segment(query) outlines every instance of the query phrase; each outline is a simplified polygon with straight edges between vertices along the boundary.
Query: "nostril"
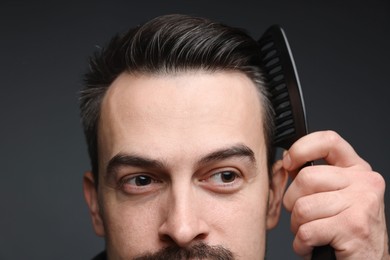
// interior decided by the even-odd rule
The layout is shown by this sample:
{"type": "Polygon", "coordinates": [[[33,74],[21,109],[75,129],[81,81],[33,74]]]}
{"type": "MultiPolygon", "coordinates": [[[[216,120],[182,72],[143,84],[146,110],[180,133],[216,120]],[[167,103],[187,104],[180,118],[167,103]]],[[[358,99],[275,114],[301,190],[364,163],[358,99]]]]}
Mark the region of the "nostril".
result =
{"type": "Polygon", "coordinates": [[[199,234],[193,239],[197,241],[201,240],[205,240],[207,236],[207,234],[203,233],[199,234]]]}
{"type": "MultiPolygon", "coordinates": [[[[161,234],[160,236],[160,240],[164,242],[166,242],[170,244],[173,243],[175,243],[175,240],[168,234],[161,234]]],[[[191,240],[205,240],[207,236],[207,234],[203,233],[197,235],[191,240]]]]}
{"type": "Polygon", "coordinates": [[[160,235],[160,240],[166,244],[167,246],[176,245],[175,241],[168,234],[164,234],[160,235]]]}
{"type": "Polygon", "coordinates": [[[181,247],[185,247],[189,246],[193,244],[196,244],[200,242],[206,242],[207,234],[203,233],[199,234],[194,237],[186,242],[178,240],[176,240],[173,238],[168,234],[161,234],[160,236],[160,240],[163,244],[163,245],[167,247],[172,246],[181,247]]]}

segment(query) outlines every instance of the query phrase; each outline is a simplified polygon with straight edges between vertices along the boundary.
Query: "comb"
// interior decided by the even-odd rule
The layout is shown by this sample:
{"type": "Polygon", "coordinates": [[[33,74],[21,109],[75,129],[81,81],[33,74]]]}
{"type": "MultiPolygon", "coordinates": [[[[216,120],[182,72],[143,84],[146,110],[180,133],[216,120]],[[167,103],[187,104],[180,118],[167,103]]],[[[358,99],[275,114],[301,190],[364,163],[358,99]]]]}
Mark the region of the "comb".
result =
{"type": "MultiPolygon", "coordinates": [[[[261,49],[261,56],[262,68],[265,78],[266,84],[271,94],[270,98],[275,112],[275,127],[274,146],[287,149],[296,141],[308,133],[305,108],[302,92],[296,68],[290,47],[284,31],[279,25],[272,25],[261,37],[258,42],[261,49]]],[[[333,248],[328,245],[327,246],[315,247],[312,254],[312,260],[336,259],[333,248]]],[[[312,165],[311,162],[304,166],[312,165]]]]}

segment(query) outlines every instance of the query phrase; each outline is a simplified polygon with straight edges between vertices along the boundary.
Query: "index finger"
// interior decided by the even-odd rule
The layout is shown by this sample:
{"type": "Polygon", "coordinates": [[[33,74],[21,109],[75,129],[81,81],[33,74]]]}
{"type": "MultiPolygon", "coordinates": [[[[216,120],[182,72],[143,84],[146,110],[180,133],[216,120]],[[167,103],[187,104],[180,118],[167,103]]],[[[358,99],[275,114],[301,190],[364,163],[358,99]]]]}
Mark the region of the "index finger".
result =
{"type": "Polygon", "coordinates": [[[334,131],[322,131],[320,132],[315,132],[305,136],[295,142],[284,156],[283,161],[283,167],[287,170],[292,171],[300,168],[308,162],[322,159],[326,161],[328,164],[344,168],[351,167],[356,167],[367,170],[371,170],[370,165],[358,155],[350,144],[334,131]]]}

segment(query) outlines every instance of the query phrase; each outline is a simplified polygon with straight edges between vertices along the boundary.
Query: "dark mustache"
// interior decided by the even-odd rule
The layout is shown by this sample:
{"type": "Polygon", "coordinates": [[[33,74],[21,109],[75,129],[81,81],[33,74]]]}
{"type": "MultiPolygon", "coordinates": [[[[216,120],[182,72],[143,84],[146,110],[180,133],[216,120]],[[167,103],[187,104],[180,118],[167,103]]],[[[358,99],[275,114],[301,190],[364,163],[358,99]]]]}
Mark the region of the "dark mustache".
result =
{"type": "Polygon", "coordinates": [[[199,260],[201,259],[206,260],[204,259],[211,260],[234,260],[233,253],[229,250],[221,246],[210,246],[204,243],[200,243],[186,248],[182,248],[177,246],[171,246],[164,248],[159,251],[155,253],[147,254],[135,258],[132,260],[178,260],[195,259],[199,260]]]}

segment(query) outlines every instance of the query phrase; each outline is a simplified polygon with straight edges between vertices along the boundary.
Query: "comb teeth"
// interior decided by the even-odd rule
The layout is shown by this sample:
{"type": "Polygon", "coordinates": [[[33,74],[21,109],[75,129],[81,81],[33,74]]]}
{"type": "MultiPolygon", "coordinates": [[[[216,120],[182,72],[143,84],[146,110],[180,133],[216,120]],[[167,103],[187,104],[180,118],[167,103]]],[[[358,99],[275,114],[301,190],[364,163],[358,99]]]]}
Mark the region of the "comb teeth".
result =
{"type": "Polygon", "coordinates": [[[283,74],[283,68],[281,62],[281,56],[275,46],[275,44],[270,36],[265,36],[259,42],[262,54],[261,58],[266,78],[266,82],[269,87],[271,95],[271,101],[273,105],[275,113],[275,124],[276,130],[274,139],[274,143],[277,145],[291,136],[295,135],[296,130],[295,128],[291,105],[288,92],[287,83],[285,82],[285,78],[283,74]]]}
{"type": "MultiPolygon", "coordinates": [[[[292,54],[287,39],[282,28],[278,25],[274,25],[268,29],[258,42],[261,48],[260,52],[261,64],[266,80],[267,86],[271,94],[271,101],[275,111],[275,120],[276,130],[274,138],[274,145],[288,150],[294,142],[308,133],[307,128],[304,103],[298,76],[292,54]]],[[[327,246],[314,248],[313,252],[312,259],[336,259],[333,247],[327,246]]],[[[309,162],[302,167],[313,164],[309,162]]]]}

